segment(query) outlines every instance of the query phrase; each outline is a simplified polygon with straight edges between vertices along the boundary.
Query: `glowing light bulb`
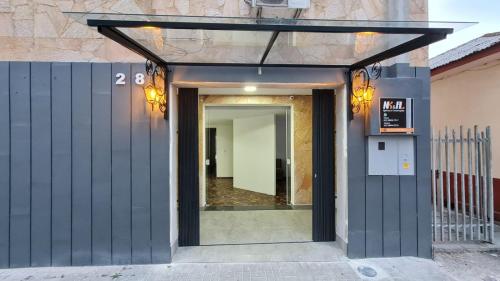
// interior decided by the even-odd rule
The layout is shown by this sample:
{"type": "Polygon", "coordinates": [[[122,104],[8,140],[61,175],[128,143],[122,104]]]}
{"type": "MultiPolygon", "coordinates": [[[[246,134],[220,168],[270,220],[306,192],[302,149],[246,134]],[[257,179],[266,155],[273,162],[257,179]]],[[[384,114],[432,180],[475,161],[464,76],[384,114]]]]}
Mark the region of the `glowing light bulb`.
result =
{"type": "Polygon", "coordinates": [[[245,92],[255,92],[257,89],[257,87],[255,86],[245,86],[244,89],[245,92]]]}
{"type": "Polygon", "coordinates": [[[157,89],[151,88],[149,92],[149,95],[151,100],[155,100],[157,95],[156,90],[157,89]]]}

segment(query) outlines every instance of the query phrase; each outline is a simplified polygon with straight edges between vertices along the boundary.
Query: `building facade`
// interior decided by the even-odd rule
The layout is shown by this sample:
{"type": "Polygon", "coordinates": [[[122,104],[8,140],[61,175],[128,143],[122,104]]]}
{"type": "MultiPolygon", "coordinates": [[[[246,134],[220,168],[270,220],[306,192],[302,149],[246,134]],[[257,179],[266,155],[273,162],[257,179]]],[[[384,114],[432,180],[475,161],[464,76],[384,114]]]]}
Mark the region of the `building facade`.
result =
{"type": "MultiPolygon", "coordinates": [[[[500,135],[498,126],[499,118],[497,114],[491,114],[495,109],[495,102],[499,97],[496,90],[500,82],[490,77],[496,77],[500,70],[498,62],[500,55],[500,33],[490,33],[470,41],[458,47],[436,57],[431,60],[432,75],[431,86],[432,91],[431,102],[431,123],[435,130],[442,130],[446,127],[457,130],[461,125],[465,128],[473,128],[476,124],[481,129],[491,126],[492,142],[492,178],[496,199],[499,195],[500,183],[500,167],[495,164],[500,154],[496,144],[500,135]]],[[[495,200],[495,214],[498,218],[500,211],[499,200],[495,200]]]]}
{"type": "MultiPolygon", "coordinates": [[[[446,36],[443,32],[416,26],[413,30],[422,37],[395,38],[396,45],[389,44],[390,40],[370,41],[380,34],[408,35],[406,28],[384,20],[425,22],[427,18],[427,0],[391,1],[311,0],[309,8],[302,10],[298,19],[344,20],[343,25],[359,25],[349,32],[355,40],[335,50],[338,39],[332,40],[326,48],[286,52],[286,40],[276,42],[284,49],[276,58],[298,62],[291,66],[230,65],[213,63],[198,64],[207,58],[223,59],[233,54],[227,40],[197,57],[191,45],[161,46],[155,51],[155,44],[168,37],[144,21],[135,43],[151,44],[154,55],[172,54],[171,62],[192,59],[188,64],[165,64],[166,113],[151,107],[138,75],[147,75],[146,58],[119,40],[109,38],[100,25],[96,29],[88,20],[107,20],[119,13],[125,24],[138,17],[152,18],[156,15],[202,16],[198,18],[169,18],[165,22],[195,25],[213,20],[223,29],[230,28],[222,17],[265,18],[293,18],[295,10],[284,8],[255,8],[245,0],[128,1],[23,1],[7,0],[0,3],[0,151],[0,267],[170,263],[178,247],[200,245],[200,206],[203,200],[199,185],[204,181],[202,134],[204,104],[231,105],[291,105],[295,130],[293,168],[293,205],[308,205],[312,211],[312,241],[334,241],[350,258],[393,256],[431,257],[431,233],[429,136],[430,126],[430,70],[427,66],[427,45],[446,36]],[[353,113],[353,72],[368,65],[349,68],[361,59],[346,56],[343,66],[326,67],[321,63],[346,53],[364,53],[368,58],[383,57],[378,79],[372,80],[373,98],[353,113]],[[383,107],[383,98],[414,105],[413,110],[402,108],[414,122],[402,124],[402,130],[385,133],[379,113],[394,109],[383,107]],[[201,89],[241,88],[249,83],[260,88],[281,89],[281,95],[259,94],[244,98],[232,94],[202,95],[201,89]],[[408,153],[399,160],[394,155],[394,166],[387,165],[387,170],[377,170],[372,161],[386,163],[385,155],[400,143],[410,143],[408,153]],[[311,92],[300,97],[295,89],[307,89],[311,92]],[[375,45],[373,53],[358,50],[375,45]],[[299,66],[311,58],[310,66],[299,66]]],[[[320,43],[329,37],[313,35],[296,38],[293,44],[320,43]]],[[[280,23],[258,25],[279,32],[297,27],[280,23]]],[[[324,28],[335,35],[336,31],[318,23],[304,21],[312,30],[324,28]]],[[[246,40],[240,35],[231,35],[230,39],[246,40]]],[[[237,18],[238,28],[248,28],[237,18]]],[[[235,60],[245,56],[236,53],[235,60]]],[[[196,34],[188,40],[196,42],[196,34]]]]}

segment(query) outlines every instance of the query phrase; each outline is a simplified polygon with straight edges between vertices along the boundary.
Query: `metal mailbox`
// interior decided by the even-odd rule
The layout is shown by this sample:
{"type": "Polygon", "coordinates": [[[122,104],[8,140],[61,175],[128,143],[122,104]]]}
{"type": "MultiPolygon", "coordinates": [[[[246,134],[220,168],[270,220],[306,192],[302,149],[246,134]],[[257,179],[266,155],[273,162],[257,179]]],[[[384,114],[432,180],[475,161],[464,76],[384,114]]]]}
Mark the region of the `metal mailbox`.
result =
{"type": "Polygon", "coordinates": [[[383,135],[381,136],[368,136],[368,175],[414,175],[415,173],[414,136],[397,136],[383,135]]]}

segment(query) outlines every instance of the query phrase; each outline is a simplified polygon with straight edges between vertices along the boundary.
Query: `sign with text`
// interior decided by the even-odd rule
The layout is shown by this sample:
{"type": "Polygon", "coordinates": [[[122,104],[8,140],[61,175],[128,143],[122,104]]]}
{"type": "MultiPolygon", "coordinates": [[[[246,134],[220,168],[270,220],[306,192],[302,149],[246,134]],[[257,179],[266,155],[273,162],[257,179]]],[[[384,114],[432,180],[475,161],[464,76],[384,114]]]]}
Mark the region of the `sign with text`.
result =
{"type": "Polygon", "coordinates": [[[380,112],[380,133],[407,133],[409,134],[414,132],[413,119],[413,98],[380,98],[379,110],[380,112]]]}

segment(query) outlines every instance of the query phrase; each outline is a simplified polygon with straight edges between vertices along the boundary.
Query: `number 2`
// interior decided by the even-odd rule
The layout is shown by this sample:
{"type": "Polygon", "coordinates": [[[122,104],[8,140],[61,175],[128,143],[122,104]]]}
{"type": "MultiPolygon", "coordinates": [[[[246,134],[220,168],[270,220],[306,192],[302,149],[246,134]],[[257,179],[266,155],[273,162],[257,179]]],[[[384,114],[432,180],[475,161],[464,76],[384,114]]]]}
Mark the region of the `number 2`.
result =
{"type": "Polygon", "coordinates": [[[117,73],[116,76],[117,80],[116,81],[116,85],[124,85],[126,84],[125,80],[125,76],[126,77],[124,73],[117,73]]]}

